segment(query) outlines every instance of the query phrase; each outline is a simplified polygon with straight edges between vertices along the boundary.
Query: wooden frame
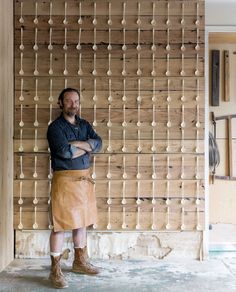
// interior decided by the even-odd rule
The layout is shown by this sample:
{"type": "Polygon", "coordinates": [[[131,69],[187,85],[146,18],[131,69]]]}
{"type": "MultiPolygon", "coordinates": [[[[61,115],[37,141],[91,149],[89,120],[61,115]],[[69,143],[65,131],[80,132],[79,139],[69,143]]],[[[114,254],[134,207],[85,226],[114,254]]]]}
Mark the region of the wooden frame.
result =
{"type": "Polygon", "coordinates": [[[13,1],[3,0],[0,3],[0,22],[1,30],[0,34],[1,38],[0,53],[2,60],[0,71],[1,78],[0,81],[0,104],[1,102],[0,113],[1,122],[0,125],[0,135],[1,139],[0,148],[0,162],[1,166],[0,175],[0,195],[1,199],[0,208],[0,271],[8,265],[13,259],[14,255],[13,242],[14,244],[13,235],[13,156],[13,83],[14,85],[13,78],[13,1]]]}

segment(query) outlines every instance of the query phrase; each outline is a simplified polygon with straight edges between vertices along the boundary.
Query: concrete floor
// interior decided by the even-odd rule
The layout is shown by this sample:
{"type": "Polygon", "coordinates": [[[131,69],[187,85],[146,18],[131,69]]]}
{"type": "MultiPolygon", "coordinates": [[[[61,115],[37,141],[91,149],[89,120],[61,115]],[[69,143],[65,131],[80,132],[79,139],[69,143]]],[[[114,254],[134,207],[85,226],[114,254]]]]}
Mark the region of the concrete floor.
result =
{"type": "MultiPolygon", "coordinates": [[[[181,292],[185,291],[194,292],[204,292],[208,291],[221,292],[236,292],[236,256],[231,253],[228,257],[212,257],[208,260],[202,262],[191,260],[184,260],[172,261],[168,260],[146,261],[92,261],[102,268],[102,273],[98,276],[92,276],[80,275],[70,272],[70,267],[64,260],[63,265],[63,270],[69,282],[69,288],[63,291],[105,292],[109,291],[116,292],[128,292],[132,291],[139,292],[153,291],[164,292],[181,292]]],[[[48,279],[50,260],[29,260],[14,260],[4,271],[0,273],[0,291],[14,291],[18,292],[25,291],[51,291],[60,289],[52,289],[48,279]]]]}

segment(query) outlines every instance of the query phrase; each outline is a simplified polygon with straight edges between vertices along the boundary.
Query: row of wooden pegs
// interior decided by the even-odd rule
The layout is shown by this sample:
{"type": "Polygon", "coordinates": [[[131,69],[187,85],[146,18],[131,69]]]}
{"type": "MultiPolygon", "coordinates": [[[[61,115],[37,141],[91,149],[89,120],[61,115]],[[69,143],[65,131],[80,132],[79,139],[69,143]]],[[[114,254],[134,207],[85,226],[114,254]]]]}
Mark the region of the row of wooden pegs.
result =
{"type": "MultiPolygon", "coordinates": [[[[165,217],[166,217],[164,225],[160,230],[167,229],[165,230],[170,230],[174,228],[172,227],[170,221],[171,223],[171,210],[170,206],[166,206],[166,213],[165,217]]],[[[157,226],[157,211],[155,207],[156,206],[153,206],[151,215],[152,219],[152,224],[150,225],[150,229],[153,230],[159,230],[157,226]]],[[[141,219],[142,214],[140,205],[137,207],[136,218],[136,222],[135,229],[138,230],[142,230],[141,219]]],[[[178,229],[183,230],[188,230],[188,227],[185,221],[185,207],[181,207],[181,220],[180,225],[178,229]]],[[[203,229],[203,227],[200,222],[200,211],[201,213],[199,206],[196,206],[196,223],[195,228],[199,231],[203,229]]],[[[123,222],[121,226],[122,229],[129,229],[130,227],[128,226],[126,218],[127,214],[126,208],[124,205],[122,209],[122,214],[123,222]]],[[[111,231],[112,227],[111,219],[112,215],[111,206],[108,206],[107,215],[107,224],[106,229],[111,231]]],[[[21,205],[19,208],[19,220],[18,229],[22,230],[23,228],[24,230],[23,219],[23,208],[21,205]]],[[[34,209],[34,223],[32,224],[32,228],[38,230],[39,226],[37,222],[37,206],[35,206],[34,209]]],[[[54,227],[50,224],[49,223],[48,228],[48,229],[52,229],[54,227]]],[[[95,223],[92,228],[97,229],[97,225],[95,223]]],[[[175,226],[174,230],[176,230],[175,226]]],[[[145,230],[147,229],[146,227],[145,230]]]]}
{"type": "MultiPolygon", "coordinates": [[[[166,26],[169,27],[171,26],[171,1],[166,1],[166,13],[167,17],[166,22],[166,26]]],[[[152,2],[152,18],[149,23],[153,26],[156,26],[158,22],[156,18],[157,2],[152,2]]],[[[137,4],[137,17],[136,24],[141,27],[142,24],[142,10],[141,4],[139,1],[137,4]]],[[[185,16],[185,3],[183,0],[181,3],[181,14],[180,23],[183,28],[186,25],[185,16]]],[[[126,14],[126,10],[127,2],[123,2],[122,13],[122,18],[120,22],[122,26],[127,26],[126,14]]],[[[98,2],[94,1],[93,6],[93,16],[92,23],[95,27],[98,23],[97,16],[97,3],[98,2]]],[[[112,21],[112,3],[108,1],[108,17],[107,22],[108,26],[112,26],[113,22],[112,21]]],[[[48,23],[50,26],[54,24],[52,14],[53,16],[53,3],[51,0],[49,3],[49,16],[48,23]]],[[[69,24],[67,11],[68,9],[68,3],[66,0],[64,3],[64,18],[62,22],[65,25],[69,24]]],[[[84,2],[79,2],[78,5],[79,13],[79,17],[77,21],[78,25],[83,25],[82,4],[84,2]]],[[[195,24],[198,28],[200,24],[199,7],[199,1],[196,1],[196,16],[195,24]]],[[[35,1],[35,16],[32,22],[36,25],[39,25],[38,12],[38,1],[35,1]]],[[[22,0],[20,3],[20,14],[19,23],[23,25],[24,23],[23,11],[24,1],[22,0]]]]}
{"type": "MultiPolygon", "coordinates": [[[[194,178],[197,179],[201,179],[201,176],[199,172],[200,160],[200,156],[196,154],[195,159],[195,173],[194,178]]],[[[151,174],[152,179],[156,179],[157,177],[157,173],[156,168],[157,166],[156,157],[154,153],[152,156],[152,176],[151,174]]],[[[111,155],[109,155],[107,159],[107,171],[106,178],[108,179],[112,179],[112,174],[111,167],[112,169],[111,155]]],[[[142,178],[142,174],[140,170],[141,164],[140,159],[141,161],[141,155],[137,155],[136,162],[137,172],[136,176],[137,180],[142,178]]],[[[185,158],[183,154],[181,157],[181,171],[179,176],[182,180],[186,178],[185,167],[185,158]]],[[[166,179],[171,179],[170,163],[171,159],[169,155],[167,155],[165,159],[166,159],[166,179]]],[[[127,168],[126,157],[127,156],[123,155],[123,160],[122,164],[123,172],[122,176],[123,180],[128,178],[127,168]]],[[[23,159],[23,155],[20,155],[19,159],[20,169],[19,178],[21,179],[25,179],[23,159]]],[[[34,157],[34,165],[32,177],[35,179],[38,178],[37,166],[38,164],[38,157],[36,154],[34,157]]],[[[94,156],[93,159],[93,164],[92,179],[96,179],[97,175],[96,174],[96,156],[94,156]]],[[[51,179],[52,177],[51,161],[49,156],[49,161],[48,165],[49,171],[48,175],[48,179],[51,179]]]]}
{"type": "MultiPolygon", "coordinates": [[[[178,74],[174,73],[173,75],[171,72],[170,58],[170,54],[166,54],[166,71],[158,69],[156,62],[156,56],[154,52],[152,55],[152,66],[150,66],[150,76],[155,77],[160,76],[158,77],[165,76],[170,77],[178,75],[182,77],[188,76],[185,69],[185,61],[184,54],[181,54],[181,67],[178,74]]],[[[107,69],[102,70],[102,69],[97,70],[97,56],[95,52],[93,55],[93,67],[90,73],[95,77],[100,75],[103,76],[105,75],[109,77],[113,75],[111,63],[112,59],[111,53],[108,54],[108,67],[106,72],[102,72],[107,69]]],[[[64,52],[64,68],[61,72],[63,76],[69,76],[68,53],[64,52]]],[[[191,75],[198,77],[200,76],[199,63],[199,54],[196,54],[196,60],[195,65],[192,69],[191,75]]],[[[127,69],[126,55],[123,53],[122,64],[122,69],[120,73],[121,76],[126,77],[129,73],[127,69]]],[[[141,55],[139,52],[137,55],[137,67],[136,76],[140,77],[144,74],[141,65],[141,55]]],[[[38,66],[38,53],[35,53],[34,67],[33,74],[35,76],[39,76],[40,74],[38,66]]],[[[24,77],[25,73],[23,66],[24,54],[22,51],[20,54],[20,66],[19,75],[24,77]]],[[[82,53],[79,53],[79,59],[77,75],[82,76],[84,75],[82,65],[82,53]]],[[[53,66],[53,55],[54,54],[50,53],[49,68],[48,73],[51,77],[54,73],[53,66]]],[[[55,73],[58,75],[58,72],[55,73]]],[[[188,75],[190,74],[188,71],[188,75]]]]}

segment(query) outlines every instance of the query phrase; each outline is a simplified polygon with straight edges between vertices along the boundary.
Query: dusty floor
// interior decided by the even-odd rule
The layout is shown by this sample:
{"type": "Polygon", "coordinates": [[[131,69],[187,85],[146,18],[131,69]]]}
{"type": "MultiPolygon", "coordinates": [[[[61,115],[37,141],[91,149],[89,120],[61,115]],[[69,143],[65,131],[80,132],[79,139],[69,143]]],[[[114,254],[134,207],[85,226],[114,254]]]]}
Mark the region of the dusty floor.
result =
{"type": "MultiPolygon", "coordinates": [[[[166,292],[181,292],[185,291],[192,292],[204,292],[208,291],[221,292],[236,292],[236,257],[231,255],[228,257],[214,257],[202,262],[193,260],[173,261],[168,260],[148,261],[92,261],[102,268],[102,273],[98,276],[88,276],[75,274],[70,272],[70,267],[63,261],[63,269],[69,283],[69,288],[62,291],[68,291],[105,292],[109,291],[120,292],[128,292],[132,291],[139,292],[151,291],[166,292]]],[[[48,278],[49,270],[49,260],[14,260],[4,271],[0,273],[0,291],[12,291],[16,292],[27,291],[50,291],[57,290],[51,288],[48,278]]]]}

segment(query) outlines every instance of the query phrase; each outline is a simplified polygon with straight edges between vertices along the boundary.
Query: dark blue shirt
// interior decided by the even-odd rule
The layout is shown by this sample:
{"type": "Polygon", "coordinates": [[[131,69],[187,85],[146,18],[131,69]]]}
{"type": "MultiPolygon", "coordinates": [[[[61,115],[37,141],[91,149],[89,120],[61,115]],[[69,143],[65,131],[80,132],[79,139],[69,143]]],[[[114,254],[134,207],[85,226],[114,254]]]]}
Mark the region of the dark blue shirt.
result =
{"type": "Polygon", "coordinates": [[[82,119],[78,116],[76,116],[76,124],[74,125],[68,122],[63,116],[62,113],[58,118],[49,125],[47,133],[47,137],[51,154],[52,168],[54,170],[79,170],[86,169],[90,167],[90,153],[86,152],[85,154],[81,156],[76,158],[72,158],[75,152],[78,148],[74,146],[69,144],[69,142],[76,141],[85,141],[89,144],[91,148],[93,153],[100,151],[102,144],[102,140],[96,133],[90,124],[86,120],[82,119]]]}

